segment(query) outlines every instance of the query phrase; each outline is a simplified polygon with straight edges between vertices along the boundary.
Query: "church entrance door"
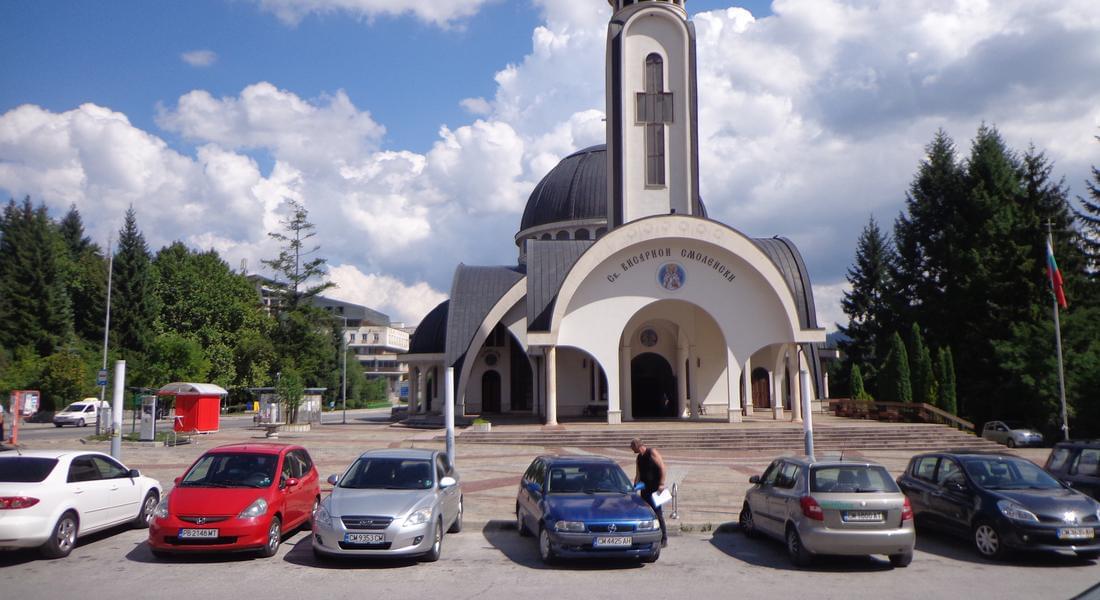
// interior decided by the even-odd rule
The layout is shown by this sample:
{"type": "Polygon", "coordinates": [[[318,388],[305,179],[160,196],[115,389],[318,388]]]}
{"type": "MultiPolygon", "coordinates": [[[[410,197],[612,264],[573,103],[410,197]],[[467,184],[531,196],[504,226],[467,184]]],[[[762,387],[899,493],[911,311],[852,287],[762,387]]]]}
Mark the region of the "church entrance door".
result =
{"type": "Polygon", "coordinates": [[[481,388],[482,394],[481,413],[499,413],[501,409],[501,378],[498,372],[494,371],[486,371],[482,377],[481,388]]]}
{"type": "Polygon", "coordinates": [[[753,407],[759,409],[771,408],[768,373],[765,369],[759,368],[753,370],[751,379],[752,387],[752,399],[753,407]]]}
{"type": "Polygon", "coordinates": [[[677,380],[670,364],[663,356],[655,353],[643,353],[633,358],[631,363],[632,418],[675,418],[677,414],[677,380]]]}

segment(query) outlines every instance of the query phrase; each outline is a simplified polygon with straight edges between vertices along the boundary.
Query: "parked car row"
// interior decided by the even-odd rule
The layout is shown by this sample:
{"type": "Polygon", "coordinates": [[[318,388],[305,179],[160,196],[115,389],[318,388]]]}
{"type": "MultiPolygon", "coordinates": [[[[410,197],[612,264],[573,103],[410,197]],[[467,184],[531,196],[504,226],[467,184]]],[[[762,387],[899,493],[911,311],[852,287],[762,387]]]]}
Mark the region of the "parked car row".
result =
{"type": "MultiPolygon", "coordinates": [[[[285,536],[301,528],[312,529],[312,552],[321,559],[337,556],[410,556],[433,562],[440,557],[445,533],[461,532],[464,507],[460,476],[441,451],[410,449],[368,450],[342,472],[328,477],[333,491],[322,499],[318,472],[306,448],[290,444],[244,443],[212,448],[197,459],[165,495],[159,483],[99,452],[6,452],[0,455],[0,549],[36,547],[48,558],[66,557],[82,535],[127,523],[149,529],[148,544],[155,557],[191,552],[253,551],[263,556],[274,556],[285,536]]],[[[1100,503],[1024,459],[1009,455],[973,452],[938,452],[915,455],[895,480],[882,465],[866,461],[782,457],[774,460],[761,475],[752,475],[740,516],[740,528],[749,537],[769,536],[783,542],[793,563],[802,566],[818,555],[886,555],[896,568],[911,563],[918,530],[929,527],[966,537],[981,556],[997,559],[1012,550],[1071,551],[1086,559],[1100,558],[1100,503]]],[[[548,563],[560,558],[613,557],[653,562],[660,557],[662,536],[658,519],[620,466],[608,458],[538,456],[523,473],[516,495],[515,519],[518,535],[536,537],[539,556],[548,563]]],[[[1046,464],[1051,472],[1077,478],[1069,482],[1083,490],[1100,462],[1100,443],[1057,444],[1046,464]]]]}

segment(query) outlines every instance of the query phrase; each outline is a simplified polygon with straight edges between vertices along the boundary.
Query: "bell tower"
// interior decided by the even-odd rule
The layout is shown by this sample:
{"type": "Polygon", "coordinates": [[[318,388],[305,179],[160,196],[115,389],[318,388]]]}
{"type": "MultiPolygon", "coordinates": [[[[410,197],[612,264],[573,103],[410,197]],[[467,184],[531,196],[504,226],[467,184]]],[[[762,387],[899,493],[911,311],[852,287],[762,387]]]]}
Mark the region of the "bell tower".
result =
{"type": "Polygon", "coordinates": [[[643,217],[661,214],[694,214],[698,203],[698,149],[696,59],[695,31],[684,6],[686,0],[608,0],[614,10],[608,29],[606,60],[606,110],[608,177],[608,227],[612,228],[643,217]]]}

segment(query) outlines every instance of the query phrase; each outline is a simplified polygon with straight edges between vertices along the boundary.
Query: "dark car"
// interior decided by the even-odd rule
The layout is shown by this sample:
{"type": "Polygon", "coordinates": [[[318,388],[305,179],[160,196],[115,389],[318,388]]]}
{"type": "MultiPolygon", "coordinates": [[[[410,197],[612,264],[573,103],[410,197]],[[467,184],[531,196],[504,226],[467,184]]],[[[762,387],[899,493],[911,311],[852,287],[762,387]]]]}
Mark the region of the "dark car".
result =
{"type": "Polygon", "coordinates": [[[1100,501],[1100,439],[1089,441],[1072,441],[1060,442],[1054,446],[1045,465],[1046,470],[1067,485],[1100,501]]]}
{"type": "Polygon", "coordinates": [[[1015,456],[991,453],[944,452],[916,455],[897,482],[910,501],[919,530],[927,526],[970,539],[978,553],[987,558],[1003,558],[1010,550],[1072,551],[1082,558],[1093,559],[1100,557],[1100,541],[1096,538],[1100,525],[1100,503],[1066,486],[1029,461],[1015,456]]]}
{"type": "Polygon", "coordinates": [[[561,457],[541,456],[532,462],[520,482],[516,505],[517,528],[521,536],[537,535],[539,553],[544,562],[551,562],[558,558],[603,557],[638,558],[645,562],[654,562],[659,558],[662,533],[655,513],[633,488],[631,481],[617,464],[609,459],[598,457],[561,457]]]}

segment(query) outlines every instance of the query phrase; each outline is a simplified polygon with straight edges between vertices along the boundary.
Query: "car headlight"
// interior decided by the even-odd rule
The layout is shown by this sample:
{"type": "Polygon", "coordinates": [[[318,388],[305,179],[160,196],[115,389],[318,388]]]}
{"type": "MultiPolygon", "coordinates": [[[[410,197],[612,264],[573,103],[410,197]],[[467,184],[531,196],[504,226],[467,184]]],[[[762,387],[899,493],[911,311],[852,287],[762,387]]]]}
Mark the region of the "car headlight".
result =
{"type": "Polygon", "coordinates": [[[651,531],[655,530],[659,528],[659,522],[655,520],[640,521],[637,526],[637,531],[651,531]]]}
{"type": "Polygon", "coordinates": [[[1039,522],[1038,518],[1033,512],[1029,511],[1017,503],[1010,500],[1001,500],[997,502],[997,507],[1004,516],[1010,519],[1029,522],[1039,522]]]}
{"type": "Polygon", "coordinates": [[[411,513],[404,522],[402,526],[414,526],[426,524],[431,521],[432,515],[432,510],[429,506],[424,508],[419,509],[411,513]]]}
{"type": "Polygon", "coordinates": [[[573,532],[579,532],[583,533],[586,529],[584,522],[572,521],[556,521],[554,527],[556,531],[573,532]]]}
{"type": "Polygon", "coordinates": [[[332,518],[325,505],[323,503],[318,505],[317,509],[313,515],[314,522],[330,527],[332,522],[332,518]]]}
{"type": "Polygon", "coordinates": [[[160,500],[154,511],[154,517],[160,519],[164,519],[169,516],[168,503],[168,499],[166,495],[165,497],[160,500]]]}
{"type": "Polygon", "coordinates": [[[260,498],[255,501],[251,504],[239,514],[239,518],[255,518],[266,514],[268,508],[268,504],[264,499],[260,498]]]}

